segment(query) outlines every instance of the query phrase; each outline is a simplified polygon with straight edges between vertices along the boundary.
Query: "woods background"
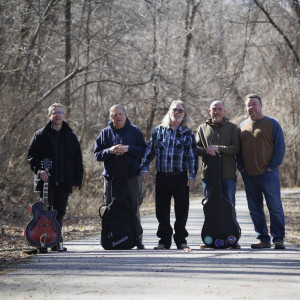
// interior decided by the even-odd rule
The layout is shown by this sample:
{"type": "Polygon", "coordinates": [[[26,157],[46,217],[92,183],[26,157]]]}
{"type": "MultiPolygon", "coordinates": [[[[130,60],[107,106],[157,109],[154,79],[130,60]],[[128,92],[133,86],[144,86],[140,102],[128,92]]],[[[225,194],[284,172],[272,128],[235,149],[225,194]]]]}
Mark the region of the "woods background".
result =
{"type": "MultiPolygon", "coordinates": [[[[113,104],[120,103],[126,107],[130,121],[141,128],[148,143],[152,128],[160,123],[172,100],[180,98],[187,103],[188,110],[194,121],[193,131],[207,118],[209,104],[216,99],[224,101],[228,111],[227,115],[236,125],[245,118],[244,99],[246,94],[254,92],[262,94],[264,114],[277,119],[283,127],[286,141],[286,153],[284,162],[280,169],[282,186],[299,186],[299,127],[300,13],[299,0],[159,0],[60,0],[1,0],[0,9],[0,103],[0,211],[5,220],[22,220],[29,215],[29,204],[38,200],[38,195],[33,193],[33,175],[27,161],[27,150],[32,134],[48,122],[47,109],[53,101],[65,104],[67,121],[80,139],[84,162],[84,180],[82,190],[70,196],[69,209],[75,214],[96,214],[102,199],[102,166],[93,157],[94,142],[101,130],[106,127],[109,120],[108,110],[113,104]]],[[[151,201],[153,197],[153,184],[151,180],[144,188],[144,199],[151,201]]],[[[199,175],[196,183],[200,186],[199,175]]]]}

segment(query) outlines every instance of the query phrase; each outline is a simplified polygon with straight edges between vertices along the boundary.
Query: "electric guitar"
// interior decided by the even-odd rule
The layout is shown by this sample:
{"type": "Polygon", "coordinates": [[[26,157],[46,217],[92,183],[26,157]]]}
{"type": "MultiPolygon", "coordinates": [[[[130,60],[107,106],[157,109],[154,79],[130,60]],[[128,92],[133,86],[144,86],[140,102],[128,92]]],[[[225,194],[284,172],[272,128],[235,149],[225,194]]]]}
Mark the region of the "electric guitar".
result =
{"type": "Polygon", "coordinates": [[[235,208],[227,198],[225,198],[222,192],[221,181],[221,155],[219,154],[215,156],[206,155],[206,160],[210,179],[212,186],[211,195],[207,198],[203,199],[202,203],[205,217],[205,221],[202,228],[201,237],[205,245],[206,245],[210,248],[225,248],[234,247],[237,243],[241,234],[241,230],[236,219],[235,208]]]}
{"type": "MultiPolygon", "coordinates": [[[[30,213],[31,211],[33,217],[28,223],[26,227],[24,232],[25,238],[30,245],[39,248],[46,248],[54,246],[60,241],[61,237],[61,228],[56,218],[57,213],[56,210],[48,211],[48,181],[44,182],[43,193],[43,201],[38,201],[32,204],[30,208],[30,213]]],[[[48,173],[49,173],[51,166],[51,159],[44,159],[41,164],[43,169],[48,173]]]]}

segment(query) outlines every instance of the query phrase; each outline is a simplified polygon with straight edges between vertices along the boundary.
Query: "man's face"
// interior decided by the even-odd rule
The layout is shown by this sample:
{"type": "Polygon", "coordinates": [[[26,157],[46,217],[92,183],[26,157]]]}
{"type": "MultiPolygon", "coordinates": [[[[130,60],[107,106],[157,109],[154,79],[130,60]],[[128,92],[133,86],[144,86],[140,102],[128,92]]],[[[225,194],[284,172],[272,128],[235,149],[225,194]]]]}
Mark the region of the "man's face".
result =
{"type": "Polygon", "coordinates": [[[176,122],[181,122],[183,120],[185,113],[184,107],[180,104],[174,104],[170,109],[170,117],[171,121],[176,122]]]}
{"type": "Polygon", "coordinates": [[[124,112],[121,108],[117,108],[113,110],[111,114],[111,119],[113,123],[113,125],[116,129],[120,129],[124,127],[126,122],[126,116],[124,112]]]}
{"type": "Polygon", "coordinates": [[[251,120],[255,121],[259,119],[263,116],[262,111],[262,106],[259,100],[260,99],[254,98],[248,98],[246,101],[246,109],[248,114],[251,119],[251,120]]]}
{"type": "Polygon", "coordinates": [[[223,103],[219,102],[215,102],[217,103],[212,103],[209,110],[210,117],[211,115],[212,122],[217,124],[222,122],[224,116],[226,112],[226,108],[225,110],[223,103]]]}
{"type": "Polygon", "coordinates": [[[50,113],[49,117],[53,125],[56,126],[60,127],[62,124],[65,118],[65,115],[63,109],[60,107],[54,107],[52,110],[51,115],[50,113]]]}

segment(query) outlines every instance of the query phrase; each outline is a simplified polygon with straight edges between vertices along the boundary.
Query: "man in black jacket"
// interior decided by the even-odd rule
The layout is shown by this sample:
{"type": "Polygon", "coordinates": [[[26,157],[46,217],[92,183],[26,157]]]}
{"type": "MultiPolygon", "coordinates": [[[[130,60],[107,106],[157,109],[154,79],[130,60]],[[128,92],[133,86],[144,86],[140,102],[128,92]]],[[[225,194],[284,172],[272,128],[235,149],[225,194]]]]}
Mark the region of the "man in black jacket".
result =
{"type": "MultiPolygon", "coordinates": [[[[50,122],[46,126],[35,133],[31,141],[28,151],[28,160],[35,175],[35,192],[43,192],[43,183],[49,180],[49,193],[48,198],[49,204],[48,208],[57,210],[57,214],[56,218],[61,227],[66,210],[69,195],[74,190],[79,190],[81,186],[83,174],[82,156],[79,142],[69,125],[64,121],[65,117],[63,106],[59,103],[54,103],[48,108],[50,122]],[[50,174],[41,169],[41,161],[46,158],[50,159],[52,163],[50,174]]],[[[54,251],[66,251],[67,249],[62,246],[62,238],[60,242],[60,247],[57,245],[51,248],[54,251]]],[[[47,252],[47,249],[40,249],[40,252],[47,252]]]]}

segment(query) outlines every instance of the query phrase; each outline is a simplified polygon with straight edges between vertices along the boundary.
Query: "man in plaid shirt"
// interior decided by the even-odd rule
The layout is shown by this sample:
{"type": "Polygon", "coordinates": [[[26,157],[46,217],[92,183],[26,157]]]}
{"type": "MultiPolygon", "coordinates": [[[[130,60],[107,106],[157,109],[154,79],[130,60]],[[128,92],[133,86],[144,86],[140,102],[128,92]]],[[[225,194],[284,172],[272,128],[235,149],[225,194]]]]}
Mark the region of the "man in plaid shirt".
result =
{"type": "Polygon", "coordinates": [[[171,103],[170,107],[161,124],[153,129],[151,138],[145,153],[142,165],[142,178],[145,183],[148,178],[148,172],[151,161],[156,157],[156,168],[157,170],[155,192],[156,216],[159,223],[157,235],[160,238],[158,246],[154,248],[155,250],[166,249],[170,249],[172,241],[173,228],[170,224],[171,199],[173,195],[176,220],[174,226],[174,240],[178,249],[189,249],[186,239],[188,233],[185,227],[187,222],[189,207],[189,189],[193,188],[198,167],[197,144],[193,132],[188,128],[189,120],[185,105],[182,101],[176,100],[171,103]]]}

